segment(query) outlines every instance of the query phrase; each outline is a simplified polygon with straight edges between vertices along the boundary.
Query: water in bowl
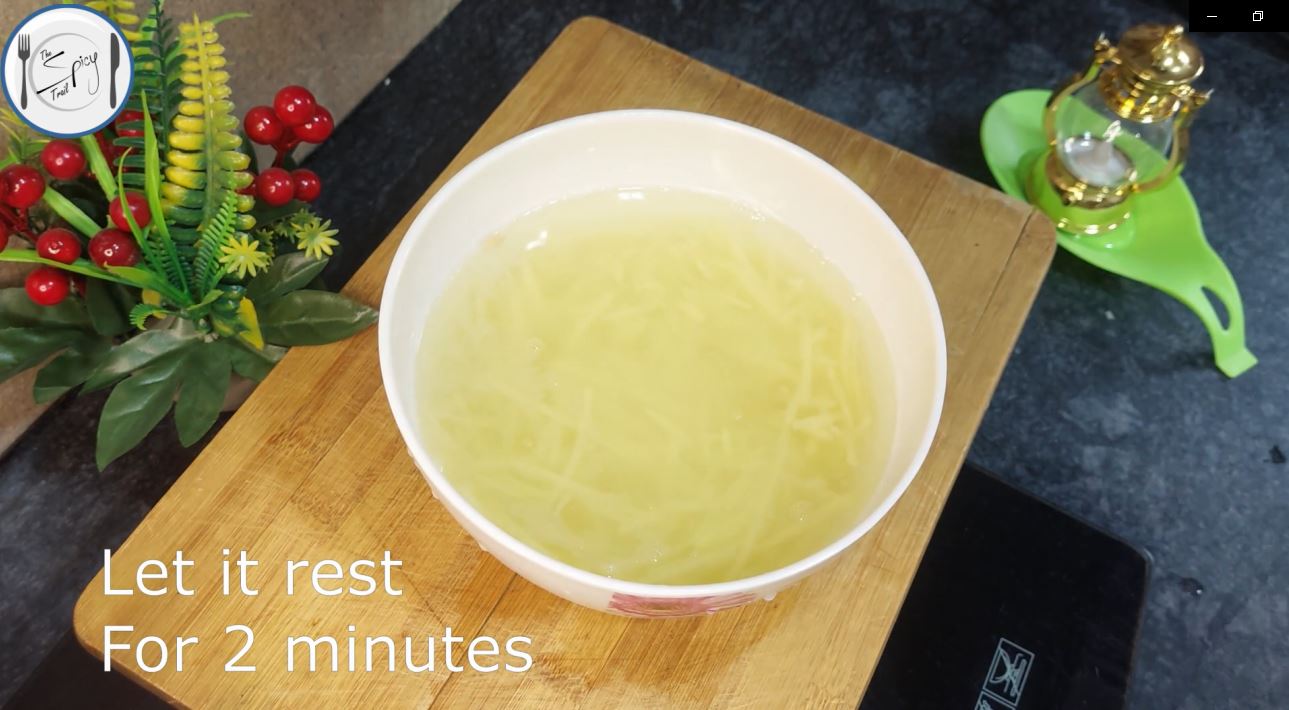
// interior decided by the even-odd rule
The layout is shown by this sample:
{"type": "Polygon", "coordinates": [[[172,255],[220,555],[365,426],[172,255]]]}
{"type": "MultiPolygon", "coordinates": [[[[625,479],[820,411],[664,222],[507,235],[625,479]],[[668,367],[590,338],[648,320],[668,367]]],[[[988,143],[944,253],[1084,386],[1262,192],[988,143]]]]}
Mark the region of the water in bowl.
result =
{"type": "Polygon", "coordinates": [[[657,584],[699,584],[739,579],[779,568],[820,550],[854,526],[868,503],[889,452],[893,403],[889,357],[870,313],[840,272],[791,229],[771,218],[719,196],[671,189],[623,189],[570,198],[534,211],[489,238],[456,276],[429,315],[418,357],[418,411],[429,454],[446,478],[478,511],[513,537],[560,561],[608,577],[657,584]]]}

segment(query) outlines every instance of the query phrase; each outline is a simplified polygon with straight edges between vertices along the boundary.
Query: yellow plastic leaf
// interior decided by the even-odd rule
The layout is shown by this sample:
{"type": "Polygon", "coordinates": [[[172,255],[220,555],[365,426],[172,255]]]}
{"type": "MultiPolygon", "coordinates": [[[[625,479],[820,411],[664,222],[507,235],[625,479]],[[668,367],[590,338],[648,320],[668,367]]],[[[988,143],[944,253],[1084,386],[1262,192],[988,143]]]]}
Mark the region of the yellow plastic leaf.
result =
{"type": "Polygon", "coordinates": [[[185,187],[167,182],[162,184],[161,194],[164,201],[169,205],[190,208],[199,208],[202,204],[202,197],[201,193],[185,187]]]}
{"type": "Polygon", "coordinates": [[[239,172],[246,170],[250,165],[250,159],[247,154],[237,151],[221,151],[218,156],[218,161],[221,167],[227,170],[240,171],[235,174],[240,182],[244,179],[244,184],[237,185],[238,188],[244,187],[250,184],[252,180],[249,173],[239,172]]]}
{"type": "Polygon", "coordinates": [[[238,315],[238,322],[244,326],[244,330],[237,336],[258,350],[263,350],[265,344],[258,321],[257,313],[251,299],[244,298],[239,302],[238,315]]]}
{"type": "Polygon", "coordinates": [[[205,164],[204,153],[191,153],[175,150],[167,151],[166,157],[167,161],[170,165],[196,171],[205,169],[205,164]]]}
{"type": "Polygon", "coordinates": [[[169,136],[169,142],[171,147],[192,152],[202,150],[205,142],[205,138],[204,134],[196,133],[184,133],[177,131],[173,131],[169,136]]]}
{"type": "MultiPolygon", "coordinates": [[[[191,189],[201,189],[205,187],[206,175],[204,172],[198,172],[189,170],[175,166],[168,166],[165,171],[165,179],[172,184],[191,189]]],[[[172,134],[172,138],[178,134],[172,134]]]]}
{"type": "Polygon", "coordinates": [[[159,306],[162,304],[162,297],[159,292],[149,289],[143,289],[141,295],[142,301],[148,305],[159,306]]]}
{"type": "Polygon", "coordinates": [[[193,133],[199,133],[205,131],[205,121],[202,117],[176,116],[173,122],[173,126],[176,130],[193,133]]]}

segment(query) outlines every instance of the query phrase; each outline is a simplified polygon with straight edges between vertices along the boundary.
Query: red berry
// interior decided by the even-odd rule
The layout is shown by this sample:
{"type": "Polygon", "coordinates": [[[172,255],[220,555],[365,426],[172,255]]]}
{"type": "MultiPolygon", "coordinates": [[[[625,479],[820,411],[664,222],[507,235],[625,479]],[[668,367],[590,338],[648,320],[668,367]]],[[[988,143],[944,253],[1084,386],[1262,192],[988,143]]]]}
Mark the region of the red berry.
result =
{"type": "Polygon", "coordinates": [[[74,291],[80,298],[85,298],[87,286],[86,277],[78,274],[73,274],[71,277],[71,284],[74,291]]]}
{"type": "Polygon", "coordinates": [[[258,198],[269,206],[281,206],[290,202],[294,197],[295,189],[291,174],[279,167],[272,167],[262,171],[256,179],[256,190],[258,198]]]}
{"type": "Polygon", "coordinates": [[[42,266],[29,273],[25,282],[25,289],[27,294],[32,301],[43,306],[51,306],[56,305],[64,300],[68,294],[70,286],[70,279],[66,273],[53,267],[42,266]]]}
{"type": "Polygon", "coordinates": [[[134,122],[141,122],[144,117],[142,111],[132,110],[125,110],[118,115],[114,122],[114,127],[119,137],[144,137],[144,132],[142,128],[126,129],[122,128],[123,124],[134,122]]]}
{"type": "Polygon", "coordinates": [[[266,145],[270,145],[280,139],[286,127],[280,118],[275,114],[273,109],[267,106],[257,106],[250,109],[245,115],[243,125],[248,138],[255,143],[266,145]]]}
{"type": "Polygon", "coordinates": [[[66,140],[52,140],[42,149],[41,156],[42,163],[46,170],[53,178],[66,181],[75,179],[81,175],[85,169],[87,160],[84,153],[78,145],[66,140]]]}
{"type": "Polygon", "coordinates": [[[7,247],[12,231],[11,227],[6,223],[0,220],[0,251],[3,251],[7,247]]]}
{"type": "Polygon", "coordinates": [[[293,128],[285,126],[282,135],[271,146],[278,151],[287,151],[295,147],[300,141],[293,128]]]}
{"type": "Polygon", "coordinates": [[[298,126],[310,120],[314,116],[317,104],[313,94],[303,87],[296,85],[289,85],[278,91],[274,99],[273,108],[278,118],[287,126],[293,127],[298,126]]]}
{"type": "Polygon", "coordinates": [[[45,189],[45,181],[39,172],[33,168],[22,164],[15,164],[7,167],[0,171],[0,177],[6,185],[3,194],[3,201],[8,205],[17,209],[25,209],[35,204],[43,196],[45,189]]]}
{"type": "Polygon", "coordinates": [[[138,262],[140,257],[139,249],[133,238],[129,234],[117,229],[108,228],[101,231],[89,240],[89,252],[91,260],[100,267],[104,268],[110,266],[132,266],[138,262]]]}
{"type": "Polygon", "coordinates": [[[316,173],[307,169],[296,169],[290,173],[294,188],[294,198],[311,204],[319,196],[322,188],[321,182],[316,173]]]}
{"type": "Polygon", "coordinates": [[[81,255],[81,244],[76,235],[67,229],[55,227],[45,231],[36,239],[36,250],[40,257],[66,264],[72,264],[81,255]]]}
{"type": "Polygon", "coordinates": [[[271,145],[275,151],[282,153],[286,153],[292,150],[299,144],[300,140],[294,129],[290,127],[286,127],[281,137],[271,145]]]}
{"type": "MultiPolygon", "coordinates": [[[[146,199],[142,194],[135,192],[125,192],[124,196],[136,224],[141,229],[147,226],[151,220],[151,215],[146,199]]],[[[120,196],[109,204],[109,213],[112,223],[119,229],[125,232],[131,232],[129,223],[126,219],[120,196]]]]}
{"type": "Polygon", "coordinates": [[[305,142],[317,144],[326,140],[334,130],[334,119],[326,107],[318,106],[314,115],[310,120],[295,128],[296,135],[305,142]]]}

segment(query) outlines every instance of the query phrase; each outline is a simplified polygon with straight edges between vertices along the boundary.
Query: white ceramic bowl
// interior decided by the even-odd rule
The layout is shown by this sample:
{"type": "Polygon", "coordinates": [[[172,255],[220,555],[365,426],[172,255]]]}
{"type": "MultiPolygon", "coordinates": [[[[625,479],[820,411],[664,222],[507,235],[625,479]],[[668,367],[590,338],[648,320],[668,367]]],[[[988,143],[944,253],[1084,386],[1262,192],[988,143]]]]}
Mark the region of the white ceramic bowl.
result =
{"type": "Polygon", "coordinates": [[[939,421],[946,378],[946,349],[941,318],[929,280],[903,235],[871,198],[837,170],[800,147],[758,129],[706,115],[662,110],[625,110],[584,115],[540,127],[512,139],[479,157],[442,186],[413,222],[396,253],[383,294],[379,332],[380,361],[385,388],[396,422],[411,454],[438,499],[483,548],[526,579],[565,599],[594,609],[638,616],[677,616],[716,611],[770,596],[842,552],[877,523],[906,489],[925,458],[939,421]],[[740,580],[714,584],[673,586],[625,582],[578,569],[529,548],[482,516],[444,478],[424,444],[415,403],[416,358],[426,317],[444,288],[486,236],[535,208],[578,194],[629,186],[666,186],[720,193],[770,214],[795,229],[840,268],[872,309],[892,356],[896,410],[892,451],[874,496],[852,530],[815,554],[775,571],[740,580]]]}

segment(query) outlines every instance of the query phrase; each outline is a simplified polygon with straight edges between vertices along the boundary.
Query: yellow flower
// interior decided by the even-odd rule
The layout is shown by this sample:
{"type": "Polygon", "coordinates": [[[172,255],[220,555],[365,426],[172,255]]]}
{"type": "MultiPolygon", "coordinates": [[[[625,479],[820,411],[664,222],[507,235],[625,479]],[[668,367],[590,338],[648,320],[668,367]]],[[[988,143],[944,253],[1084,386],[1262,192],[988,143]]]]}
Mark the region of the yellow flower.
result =
{"type": "Polygon", "coordinates": [[[333,247],[340,243],[334,237],[339,231],[331,228],[331,220],[323,221],[316,217],[312,217],[295,224],[295,237],[297,241],[297,248],[303,251],[312,258],[319,259],[333,254],[333,247]]]}
{"type": "Polygon", "coordinates": [[[251,241],[245,234],[239,238],[230,240],[227,244],[221,247],[222,255],[219,260],[222,265],[226,266],[229,272],[237,274],[238,278],[244,279],[248,274],[253,277],[267,268],[271,260],[268,254],[260,250],[260,241],[251,241]]]}

